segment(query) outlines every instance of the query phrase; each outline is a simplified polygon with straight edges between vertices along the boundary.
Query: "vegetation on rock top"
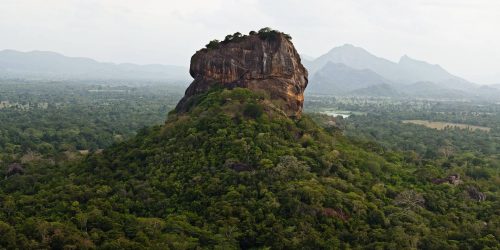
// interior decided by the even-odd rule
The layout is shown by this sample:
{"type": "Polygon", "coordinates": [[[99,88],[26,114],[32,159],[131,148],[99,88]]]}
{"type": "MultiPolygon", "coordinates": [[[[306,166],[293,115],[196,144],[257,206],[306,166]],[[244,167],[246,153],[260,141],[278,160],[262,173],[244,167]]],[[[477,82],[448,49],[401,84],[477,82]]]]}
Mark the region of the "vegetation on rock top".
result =
{"type": "MultiPolygon", "coordinates": [[[[207,49],[214,49],[219,48],[221,44],[236,43],[242,41],[245,37],[246,39],[247,35],[244,35],[239,32],[237,32],[233,34],[226,35],[225,39],[221,41],[215,39],[209,42],[205,47],[207,49]]],[[[250,31],[249,34],[250,36],[254,35],[258,35],[262,40],[276,40],[279,35],[283,35],[286,39],[290,40],[293,38],[288,34],[284,33],[277,30],[274,30],[268,27],[260,29],[258,32],[252,31],[250,31]]]]}

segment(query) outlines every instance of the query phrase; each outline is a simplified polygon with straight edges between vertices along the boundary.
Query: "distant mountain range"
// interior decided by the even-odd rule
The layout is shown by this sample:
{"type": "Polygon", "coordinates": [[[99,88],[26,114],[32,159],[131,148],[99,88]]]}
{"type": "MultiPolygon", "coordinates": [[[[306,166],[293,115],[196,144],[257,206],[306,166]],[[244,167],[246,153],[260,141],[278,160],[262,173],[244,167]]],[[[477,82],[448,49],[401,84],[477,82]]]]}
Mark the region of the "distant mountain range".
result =
{"type": "Polygon", "coordinates": [[[488,91],[485,91],[485,87],[481,86],[449,73],[440,66],[413,59],[405,55],[397,63],[375,56],[362,48],[347,44],[331,50],[327,53],[315,59],[303,57],[303,63],[309,71],[309,80],[308,92],[317,94],[346,95],[389,96],[407,96],[441,98],[449,97],[454,98],[483,97],[486,93],[488,97],[500,98],[500,87],[490,86],[488,91]]]}
{"type": "MultiPolygon", "coordinates": [[[[500,99],[500,84],[481,86],[451,74],[438,65],[431,64],[404,56],[397,63],[375,56],[362,48],[347,44],[333,49],[327,53],[315,59],[309,56],[301,55],[302,62],[309,71],[309,84],[306,92],[313,94],[376,96],[401,97],[462,98],[500,99]]],[[[69,57],[53,52],[40,51],[24,52],[12,50],[2,50],[0,54],[0,79],[51,80],[78,80],[91,81],[96,80],[151,81],[161,81],[171,83],[187,84],[192,80],[187,67],[155,64],[148,65],[104,63],[89,58],[69,57]]]]}
{"type": "Polygon", "coordinates": [[[53,52],[39,51],[23,52],[12,50],[4,50],[0,52],[0,78],[7,79],[19,78],[33,80],[129,80],[162,81],[184,81],[187,83],[191,78],[189,75],[189,70],[185,67],[155,64],[147,65],[141,65],[126,63],[122,64],[106,63],[99,62],[89,58],[69,57],[53,52]]]}

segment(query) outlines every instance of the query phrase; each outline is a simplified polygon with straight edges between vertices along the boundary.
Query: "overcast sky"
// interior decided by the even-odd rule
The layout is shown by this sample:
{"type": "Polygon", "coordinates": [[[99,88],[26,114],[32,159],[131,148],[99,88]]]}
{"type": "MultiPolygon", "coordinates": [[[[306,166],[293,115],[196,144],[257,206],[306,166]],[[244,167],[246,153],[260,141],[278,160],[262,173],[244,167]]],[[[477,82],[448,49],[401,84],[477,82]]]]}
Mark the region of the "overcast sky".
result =
{"type": "Polygon", "coordinates": [[[396,61],[403,55],[441,65],[450,72],[479,83],[500,83],[500,0],[494,0],[259,0],[0,0],[0,49],[14,49],[23,51],[38,50],[56,51],[70,56],[90,57],[100,61],[113,62],[129,62],[142,64],[157,63],[189,66],[190,56],[212,39],[223,39],[225,35],[239,31],[243,33],[268,26],[290,34],[300,54],[319,56],[334,47],[348,43],[363,47],[375,55],[396,61]]]}

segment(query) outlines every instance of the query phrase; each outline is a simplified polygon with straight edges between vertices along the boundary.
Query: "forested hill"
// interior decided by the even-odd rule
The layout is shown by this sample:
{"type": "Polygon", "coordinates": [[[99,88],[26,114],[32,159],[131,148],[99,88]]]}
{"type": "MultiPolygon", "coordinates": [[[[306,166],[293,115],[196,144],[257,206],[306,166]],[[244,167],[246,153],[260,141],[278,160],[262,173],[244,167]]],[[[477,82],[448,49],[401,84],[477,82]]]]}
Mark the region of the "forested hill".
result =
{"type": "Polygon", "coordinates": [[[0,212],[0,244],[7,248],[151,249],[236,248],[269,247],[275,249],[337,249],[341,248],[436,249],[468,248],[477,249],[498,247],[498,196],[478,200],[473,191],[483,184],[468,179],[459,185],[449,184],[446,176],[435,176],[399,154],[383,150],[375,145],[349,141],[334,128],[322,129],[308,115],[293,121],[268,102],[264,95],[238,88],[231,90],[216,90],[200,95],[186,114],[171,113],[165,125],[144,129],[134,138],[105,150],[102,154],[93,154],[83,161],[54,166],[26,166],[22,173],[12,172],[2,176],[0,194],[2,205],[0,212]],[[445,177],[443,184],[432,183],[431,178],[445,177]]]}

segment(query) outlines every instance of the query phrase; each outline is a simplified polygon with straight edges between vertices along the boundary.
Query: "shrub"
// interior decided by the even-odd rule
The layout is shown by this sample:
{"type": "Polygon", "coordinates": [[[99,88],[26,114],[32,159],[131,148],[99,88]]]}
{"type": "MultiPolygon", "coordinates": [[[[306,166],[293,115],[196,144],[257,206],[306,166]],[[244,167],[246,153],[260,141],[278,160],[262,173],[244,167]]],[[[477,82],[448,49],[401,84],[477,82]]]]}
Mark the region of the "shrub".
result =
{"type": "Polygon", "coordinates": [[[277,39],[279,34],[282,34],[286,39],[290,41],[293,38],[288,34],[284,33],[277,30],[274,30],[268,27],[267,27],[260,29],[258,32],[259,37],[264,40],[273,40],[277,39]]]}
{"type": "Polygon", "coordinates": [[[215,39],[211,41],[206,45],[207,50],[208,49],[213,49],[218,48],[220,43],[219,40],[215,39]]]}
{"type": "Polygon", "coordinates": [[[251,118],[255,119],[260,117],[263,113],[263,109],[260,105],[251,103],[246,105],[243,112],[245,116],[251,118]]]}

